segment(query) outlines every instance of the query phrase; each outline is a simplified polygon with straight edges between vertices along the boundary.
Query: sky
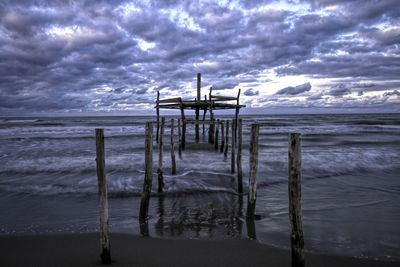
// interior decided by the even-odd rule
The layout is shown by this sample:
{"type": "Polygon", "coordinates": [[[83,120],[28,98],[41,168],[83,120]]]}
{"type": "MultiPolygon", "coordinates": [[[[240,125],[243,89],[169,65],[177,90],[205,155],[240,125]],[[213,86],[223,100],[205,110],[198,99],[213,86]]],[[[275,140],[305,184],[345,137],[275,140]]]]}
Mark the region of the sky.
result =
{"type": "Polygon", "coordinates": [[[38,114],[119,114],[128,115],[153,114],[156,95],[159,90],[161,98],[178,97],[195,99],[197,72],[202,74],[202,95],[206,95],[211,85],[216,95],[236,96],[241,88],[241,104],[247,105],[242,113],[309,113],[400,112],[400,0],[290,0],[182,1],[175,0],[155,1],[105,1],[97,0],[79,1],[57,0],[48,1],[34,0],[0,0],[0,116],[22,116],[38,114]]]}

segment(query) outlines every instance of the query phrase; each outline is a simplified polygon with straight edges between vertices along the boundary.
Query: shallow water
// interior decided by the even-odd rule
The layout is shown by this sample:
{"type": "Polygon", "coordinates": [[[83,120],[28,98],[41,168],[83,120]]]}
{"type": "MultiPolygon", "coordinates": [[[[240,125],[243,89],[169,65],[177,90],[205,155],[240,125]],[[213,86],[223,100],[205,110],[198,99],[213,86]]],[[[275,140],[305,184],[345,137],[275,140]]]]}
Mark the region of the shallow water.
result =
{"type": "MultiPolygon", "coordinates": [[[[201,136],[200,145],[194,144],[194,126],[188,126],[187,147],[180,160],[176,149],[177,175],[170,175],[169,136],[170,130],[168,117],[165,140],[164,162],[165,194],[156,195],[157,181],[155,175],[153,181],[153,195],[150,202],[148,230],[150,236],[170,238],[247,238],[248,234],[262,242],[281,247],[289,247],[289,233],[287,179],[288,132],[301,132],[303,165],[302,198],[303,223],[306,249],[311,251],[383,259],[400,259],[400,229],[397,225],[400,220],[400,114],[356,114],[351,115],[278,115],[244,116],[243,167],[245,192],[247,190],[250,123],[260,123],[259,180],[256,213],[261,217],[252,225],[246,225],[245,215],[247,204],[247,196],[237,196],[236,191],[236,176],[230,174],[230,150],[227,161],[207,143],[207,136],[201,136]]],[[[0,234],[14,234],[60,232],[87,232],[98,231],[98,207],[94,128],[101,127],[105,129],[106,165],[109,198],[111,231],[138,234],[148,229],[139,225],[138,211],[144,174],[144,124],[153,117],[76,117],[72,118],[0,118],[0,211],[0,234]]],[[[157,164],[157,146],[155,146],[154,163],[157,164]]]]}

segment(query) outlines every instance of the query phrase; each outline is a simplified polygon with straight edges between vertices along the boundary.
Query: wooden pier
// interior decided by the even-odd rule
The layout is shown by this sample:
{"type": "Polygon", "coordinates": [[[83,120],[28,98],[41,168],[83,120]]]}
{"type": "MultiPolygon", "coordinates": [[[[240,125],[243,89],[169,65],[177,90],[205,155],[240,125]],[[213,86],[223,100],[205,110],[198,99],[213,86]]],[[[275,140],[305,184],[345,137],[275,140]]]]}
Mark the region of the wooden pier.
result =
{"type": "MultiPolygon", "coordinates": [[[[177,120],[179,146],[178,147],[179,159],[183,158],[183,151],[185,149],[186,125],[195,124],[195,142],[199,143],[199,125],[203,125],[203,136],[205,132],[205,125],[209,125],[209,143],[212,144],[217,155],[223,155],[223,159],[228,162],[228,150],[231,149],[230,170],[232,175],[237,174],[237,193],[241,202],[244,195],[242,162],[243,126],[243,120],[238,118],[240,108],[245,107],[239,104],[240,88],[237,97],[220,96],[212,95],[212,88],[210,88],[209,98],[200,101],[201,75],[200,72],[197,76],[197,97],[193,100],[183,100],[179,98],[159,99],[160,95],[157,91],[156,112],[157,117],[156,142],[158,146],[158,164],[157,168],[158,184],[158,194],[162,197],[164,184],[163,177],[163,166],[164,132],[166,125],[165,116],[160,118],[159,109],[179,109],[181,113],[181,118],[177,120]],[[214,119],[214,111],[219,109],[235,109],[235,114],[232,120],[214,119]],[[195,119],[186,119],[184,110],[195,110],[195,119]],[[236,101],[236,104],[224,103],[224,101],[236,101]],[[208,120],[205,119],[208,110],[210,114],[208,120]],[[204,112],[200,121],[200,110],[204,112]]],[[[301,134],[292,132],[289,136],[288,165],[289,171],[288,183],[289,201],[289,219],[291,227],[290,235],[292,254],[292,266],[304,266],[304,238],[301,213],[301,134]]],[[[111,263],[110,244],[108,234],[108,214],[107,191],[105,179],[104,140],[103,129],[96,129],[97,168],[100,202],[100,225],[101,255],[102,263],[107,264],[111,263]]],[[[247,192],[248,197],[246,223],[249,237],[255,239],[256,235],[255,227],[258,172],[259,124],[251,124],[250,145],[248,162],[249,170],[248,176],[249,178],[247,192]]],[[[139,215],[141,233],[147,237],[149,232],[147,219],[150,199],[152,189],[153,171],[153,122],[147,122],[145,129],[145,171],[139,215]]],[[[177,174],[177,165],[174,148],[174,118],[172,118],[169,125],[170,129],[171,175],[177,174]]]]}
{"type": "Polygon", "coordinates": [[[181,123],[182,131],[181,147],[184,151],[186,140],[186,124],[195,124],[195,139],[197,144],[199,141],[199,125],[203,124],[203,134],[205,133],[205,129],[204,125],[209,124],[209,143],[214,144],[215,136],[215,127],[219,126],[214,117],[214,112],[217,110],[235,109],[235,121],[234,136],[236,139],[237,133],[237,122],[240,109],[246,106],[239,103],[240,95],[241,90],[239,88],[237,96],[228,96],[212,95],[212,87],[210,87],[208,100],[206,94],[203,101],[201,98],[201,74],[197,73],[197,96],[192,100],[186,100],[180,97],[161,99],[159,91],[157,91],[156,109],[157,125],[156,140],[159,141],[160,123],[160,109],[173,109],[180,110],[182,125],[181,123]],[[195,110],[195,120],[186,119],[185,110],[195,110]],[[202,120],[200,120],[200,110],[203,110],[203,115],[202,120]],[[209,119],[206,120],[207,111],[209,111],[209,119]],[[234,100],[237,103],[227,103],[234,100]]]}

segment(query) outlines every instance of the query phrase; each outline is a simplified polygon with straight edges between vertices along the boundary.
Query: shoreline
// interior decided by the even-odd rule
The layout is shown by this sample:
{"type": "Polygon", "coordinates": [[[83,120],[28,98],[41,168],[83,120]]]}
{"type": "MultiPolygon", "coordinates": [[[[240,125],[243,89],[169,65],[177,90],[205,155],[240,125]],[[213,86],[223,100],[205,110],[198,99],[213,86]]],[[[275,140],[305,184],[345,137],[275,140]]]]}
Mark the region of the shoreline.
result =
{"type": "MultiPolygon", "coordinates": [[[[274,247],[260,243],[254,240],[243,239],[229,240],[187,240],[163,239],[137,236],[128,234],[112,233],[110,235],[112,266],[267,266],[291,266],[291,255],[289,250],[274,247]]],[[[100,266],[99,233],[85,233],[83,234],[61,234],[0,236],[1,265],[6,266],[100,266]]],[[[316,254],[305,252],[306,266],[400,266],[400,262],[392,261],[381,261],[334,255],[316,254]]]]}

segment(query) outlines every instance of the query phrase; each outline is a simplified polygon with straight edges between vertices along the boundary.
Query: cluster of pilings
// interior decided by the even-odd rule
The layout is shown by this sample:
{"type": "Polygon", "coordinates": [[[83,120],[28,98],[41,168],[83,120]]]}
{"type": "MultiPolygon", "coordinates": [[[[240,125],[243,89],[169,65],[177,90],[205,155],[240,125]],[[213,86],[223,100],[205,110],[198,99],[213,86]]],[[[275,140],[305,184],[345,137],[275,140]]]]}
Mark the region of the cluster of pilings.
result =
{"type": "MultiPolygon", "coordinates": [[[[290,236],[292,253],[292,266],[304,266],[304,236],[302,227],[301,206],[301,134],[297,133],[289,133],[288,168],[289,217],[291,228],[290,236]]],[[[103,265],[111,263],[109,234],[108,225],[108,213],[107,190],[105,170],[104,139],[103,129],[96,129],[96,157],[100,204],[99,206],[100,218],[100,254],[103,265]]],[[[224,153],[224,158],[227,158],[228,150],[229,132],[230,128],[232,133],[231,138],[231,173],[235,173],[235,164],[237,168],[238,186],[237,190],[239,194],[243,193],[242,176],[242,161],[241,157],[242,149],[242,120],[239,119],[237,125],[238,132],[237,145],[235,143],[235,120],[231,120],[231,127],[228,126],[230,121],[216,121],[214,145],[216,150],[224,153]],[[221,125],[221,146],[218,145],[219,125],[221,125]],[[235,153],[235,146],[237,146],[237,153],[235,153]],[[226,129],[226,134],[224,134],[224,129],[226,129]]],[[[259,124],[251,124],[251,130],[249,160],[249,174],[247,215],[248,225],[254,225],[257,194],[259,133],[259,124]]],[[[146,122],[145,135],[145,173],[139,214],[140,222],[147,221],[153,174],[153,122],[146,122]]],[[[157,172],[158,176],[158,192],[162,193],[163,183],[162,170],[165,118],[162,118],[161,123],[159,146],[159,156],[157,172]]],[[[171,173],[176,174],[176,164],[174,150],[174,119],[171,119],[171,173]]],[[[179,148],[179,153],[181,156],[181,148],[182,144],[179,125],[181,120],[178,120],[179,148]]]]}

